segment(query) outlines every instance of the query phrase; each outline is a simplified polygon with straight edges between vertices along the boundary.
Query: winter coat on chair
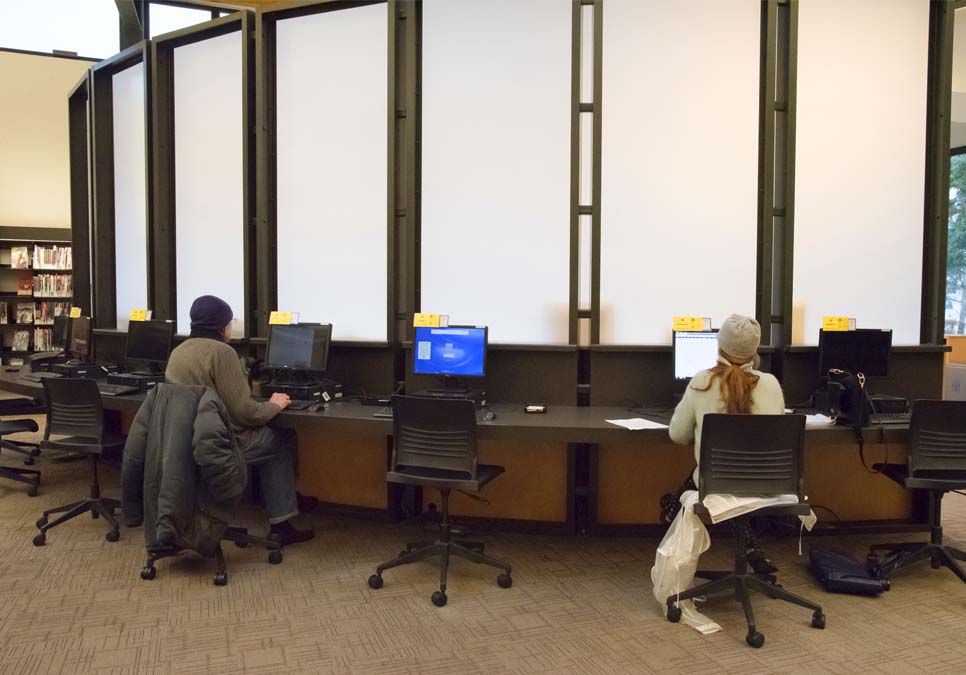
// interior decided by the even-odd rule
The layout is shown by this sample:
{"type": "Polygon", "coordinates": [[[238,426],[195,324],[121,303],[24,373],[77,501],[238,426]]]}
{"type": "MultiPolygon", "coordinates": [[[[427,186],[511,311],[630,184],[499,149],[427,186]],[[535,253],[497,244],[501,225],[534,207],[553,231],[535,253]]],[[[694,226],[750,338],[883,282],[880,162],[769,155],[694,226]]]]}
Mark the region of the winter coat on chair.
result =
{"type": "Polygon", "coordinates": [[[160,384],[150,391],[134,420],[125,445],[122,469],[122,508],[128,526],[137,526],[143,522],[146,547],[149,551],[165,549],[191,549],[207,557],[213,556],[227,527],[224,517],[238,501],[247,484],[247,464],[236,442],[225,406],[212,389],[199,386],[160,384]]]}

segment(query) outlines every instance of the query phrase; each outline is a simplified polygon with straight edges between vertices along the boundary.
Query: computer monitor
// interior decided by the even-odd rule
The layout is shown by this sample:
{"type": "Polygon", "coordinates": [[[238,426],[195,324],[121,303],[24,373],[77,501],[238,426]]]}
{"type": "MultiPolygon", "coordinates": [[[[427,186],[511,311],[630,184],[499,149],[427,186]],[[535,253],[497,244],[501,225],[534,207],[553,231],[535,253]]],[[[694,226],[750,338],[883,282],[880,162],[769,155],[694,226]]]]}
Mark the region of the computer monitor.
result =
{"type": "Polygon", "coordinates": [[[145,362],[153,365],[165,363],[170,354],[174,330],[174,322],[156,321],[133,321],[129,322],[126,346],[125,359],[145,362]]]}
{"type": "Polygon", "coordinates": [[[487,342],[487,327],[461,326],[451,326],[443,328],[419,327],[415,329],[413,373],[457,377],[483,377],[485,373],[487,342]]]}
{"type": "Polygon", "coordinates": [[[714,367],[717,363],[718,353],[718,340],[717,331],[673,331],[673,348],[674,380],[680,382],[685,382],[689,380],[700,371],[714,367]]]}
{"type": "Polygon", "coordinates": [[[888,373],[889,354],[891,350],[892,336],[892,329],[858,329],[845,331],[828,331],[820,330],[819,339],[819,376],[826,376],[829,369],[841,369],[854,374],[861,373],[869,377],[885,377],[888,373]]]}
{"type": "Polygon", "coordinates": [[[51,343],[52,347],[62,350],[66,350],[69,344],[70,326],[70,319],[65,313],[55,317],[53,322],[51,343]]]}
{"type": "Polygon", "coordinates": [[[292,325],[270,325],[266,359],[266,365],[272,368],[319,372],[326,371],[332,324],[294,324],[292,325]]]}
{"type": "Polygon", "coordinates": [[[91,319],[88,317],[75,317],[71,319],[70,334],[69,351],[74,359],[81,361],[85,361],[90,358],[92,352],[91,319]]]}

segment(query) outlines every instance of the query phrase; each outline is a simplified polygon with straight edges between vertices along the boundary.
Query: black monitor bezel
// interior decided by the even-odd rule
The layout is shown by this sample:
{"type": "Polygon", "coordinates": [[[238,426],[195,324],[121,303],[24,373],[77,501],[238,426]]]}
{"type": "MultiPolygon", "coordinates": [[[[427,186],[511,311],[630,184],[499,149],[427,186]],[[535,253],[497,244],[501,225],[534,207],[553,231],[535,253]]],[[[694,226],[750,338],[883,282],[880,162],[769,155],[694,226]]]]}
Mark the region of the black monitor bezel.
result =
{"type": "Polygon", "coordinates": [[[51,327],[51,345],[54,349],[58,349],[64,352],[68,351],[68,349],[71,343],[71,318],[67,313],[63,313],[54,317],[54,322],[51,327]],[[66,327],[65,331],[66,335],[63,345],[54,344],[54,339],[57,333],[56,328],[56,324],[58,319],[64,320],[66,327]]]}
{"type": "Polygon", "coordinates": [[[170,321],[154,320],[147,320],[145,321],[130,321],[128,324],[128,331],[126,335],[125,346],[125,360],[130,361],[157,364],[161,364],[166,363],[172,350],[173,341],[175,329],[174,323],[170,321]],[[143,325],[147,324],[160,325],[168,328],[167,339],[167,356],[162,360],[150,359],[139,356],[133,356],[130,354],[131,336],[131,328],[138,324],[143,325]]]}
{"type": "Polygon", "coordinates": [[[414,375],[430,377],[435,377],[482,380],[486,377],[487,369],[489,343],[488,334],[488,326],[482,325],[449,325],[445,326],[426,326],[414,327],[413,336],[413,344],[412,367],[414,375]],[[483,329],[484,333],[484,349],[482,374],[478,375],[449,374],[437,373],[429,373],[421,372],[416,370],[417,354],[417,343],[418,341],[417,332],[420,328],[431,329],[483,329]]]}
{"type": "Polygon", "coordinates": [[[80,361],[89,360],[93,357],[94,337],[92,317],[78,316],[71,319],[69,342],[67,351],[74,359],[80,361]],[[87,322],[88,330],[88,348],[86,353],[81,353],[73,349],[75,334],[75,328],[77,320],[82,320],[87,322]]]}
{"type": "MultiPolygon", "coordinates": [[[[717,334],[720,330],[715,328],[714,329],[702,330],[694,330],[680,331],[672,330],[672,355],[671,364],[672,378],[674,382],[679,384],[688,382],[692,379],[691,377],[683,378],[678,378],[676,375],[676,370],[677,340],[678,333],[704,333],[717,334]]],[[[708,368],[712,367],[716,364],[709,364],[708,368]]]]}
{"type": "Polygon", "coordinates": [[[887,378],[892,367],[890,365],[893,346],[892,341],[894,334],[892,329],[866,328],[857,328],[846,331],[825,331],[819,328],[818,359],[818,365],[819,375],[822,379],[828,376],[828,367],[825,365],[823,357],[823,337],[826,333],[831,334],[838,334],[847,333],[852,335],[861,334],[889,334],[887,355],[886,356],[885,371],[881,374],[871,374],[863,372],[863,375],[869,378],[887,378]]]}
{"type": "Polygon", "coordinates": [[[266,343],[265,360],[265,367],[270,369],[282,371],[316,372],[321,373],[326,372],[327,368],[331,342],[333,324],[329,323],[318,323],[300,322],[302,323],[284,324],[269,324],[269,332],[266,343]],[[323,366],[320,370],[300,368],[293,368],[289,366],[275,365],[271,364],[268,359],[271,351],[272,336],[276,326],[287,327],[304,327],[323,328],[325,331],[325,335],[323,357],[323,366]]]}

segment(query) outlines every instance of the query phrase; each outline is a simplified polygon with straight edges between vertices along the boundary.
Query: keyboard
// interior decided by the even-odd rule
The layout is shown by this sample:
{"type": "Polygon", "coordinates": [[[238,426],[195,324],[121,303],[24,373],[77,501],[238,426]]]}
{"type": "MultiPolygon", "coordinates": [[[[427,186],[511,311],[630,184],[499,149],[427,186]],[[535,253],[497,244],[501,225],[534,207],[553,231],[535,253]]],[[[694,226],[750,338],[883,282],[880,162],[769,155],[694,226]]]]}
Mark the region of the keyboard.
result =
{"type": "Polygon", "coordinates": [[[40,382],[46,378],[57,378],[61,377],[61,374],[52,372],[33,372],[21,375],[21,379],[36,382],[40,382]]]}
{"type": "Polygon", "coordinates": [[[138,388],[133,386],[107,383],[105,382],[97,381],[97,387],[102,396],[119,396],[138,392],[138,388]]]}
{"type": "MultiPolygon", "coordinates": [[[[325,404],[321,401],[292,400],[286,409],[293,410],[297,410],[299,411],[306,410],[311,406],[319,406],[320,408],[325,408],[325,404]]],[[[253,396],[253,400],[260,403],[265,403],[270,401],[269,397],[253,396]]]]}
{"type": "Polygon", "coordinates": [[[373,412],[372,415],[373,417],[382,418],[386,418],[393,419],[393,412],[391,408],[387,406],[373,412]]]}
{"type": "Polygon", "coordinates": [[[903,413],[882,413],[872,414],[870,420],[873,424],[890,425],[908,425],[912,415],[908,412],[903,413]]]}

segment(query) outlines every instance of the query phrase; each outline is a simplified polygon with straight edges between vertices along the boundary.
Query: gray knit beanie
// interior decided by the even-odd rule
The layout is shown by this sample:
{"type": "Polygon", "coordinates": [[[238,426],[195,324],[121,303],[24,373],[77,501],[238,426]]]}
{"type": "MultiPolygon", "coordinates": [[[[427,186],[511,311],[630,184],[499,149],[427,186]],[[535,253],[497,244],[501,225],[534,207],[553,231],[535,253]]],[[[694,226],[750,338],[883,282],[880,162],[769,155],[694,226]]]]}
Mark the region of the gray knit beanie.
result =
{"type": "Polygon", "coordinates": [[[719,349],[729,355],[743,359],[752,359],[756,354],[761,340],[761,329],[759,323],[751,317],[733,314],[724,321],[719,330],[718,337],[718,343],[719,349]]]}

